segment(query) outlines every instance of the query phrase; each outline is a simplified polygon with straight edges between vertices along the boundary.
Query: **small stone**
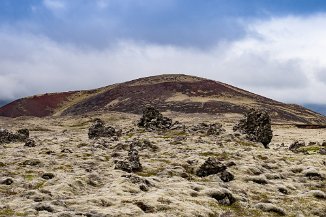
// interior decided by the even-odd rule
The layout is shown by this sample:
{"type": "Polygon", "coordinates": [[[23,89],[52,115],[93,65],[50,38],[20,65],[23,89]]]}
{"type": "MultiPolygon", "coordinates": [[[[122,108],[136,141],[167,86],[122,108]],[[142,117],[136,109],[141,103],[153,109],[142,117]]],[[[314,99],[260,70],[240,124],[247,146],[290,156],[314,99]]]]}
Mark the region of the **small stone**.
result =
{"type": "Polygon", "coordinates": [[[73,151],[67,148],[65,148],[61,150],[61,153],[73,153],[73,151]]]}
{"type": "Polygon", "coordinates": [[[14,182],[12,178],[7,178],[3,180],[0,182],[0,183],[4,185],[10,185],[14,183],[12,182],[14,182]]]}
{"type": "Polygon", "coordinates": [[[279,192],[286,195],[287,193],[288,195],[288,191],[287,188],[283,186],[279,186],[278,189],[279,192]]]}
{"type": "Polygon", "coordinates": [[[326,148],[321,148],[319,151],[320,154],[322,155],[326,155],[326,148]]]}
{"type": "Polygon", "coordinates": [[[32,139],[28,139],[25,141],[25,145],[23,146],[28,147],[35,147],[36,145],[35,141],[32,139]]]}
{"type": "Polygon", "coordinates": [[[49,180],[54,178],[56,176],[52,173],[44,173],[42,176],[43,179],[49,180]]]}

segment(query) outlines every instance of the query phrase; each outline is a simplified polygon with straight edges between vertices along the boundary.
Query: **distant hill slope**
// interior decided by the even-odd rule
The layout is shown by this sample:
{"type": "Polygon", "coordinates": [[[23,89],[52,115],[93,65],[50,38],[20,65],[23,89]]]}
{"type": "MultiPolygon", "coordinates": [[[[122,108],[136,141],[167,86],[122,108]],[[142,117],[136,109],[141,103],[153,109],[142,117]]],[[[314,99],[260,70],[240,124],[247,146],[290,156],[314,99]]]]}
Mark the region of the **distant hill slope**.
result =
{"type": "Polygon", "coordinates": [[[43,117],[47,116],[70,115],[80,115],[92,112],[99,112],[114,111],[136,113],[140,113],[145,106],[150,105],[156,106],[160,111],[172,111],[188,113],[208,113],[212,114],[223,113],[243,113],[250,108],[258,108],[267,110],[271,115],[274,121],[309,123],[326,123],[326,117],[300,106],[285,104],[220,82],[192,76],[175,74],[148,77],[87,91],[79,91],[60,93],[54,93],[30,97],[17,100],[0,108],[0,115],[8,117],[31,116],[43,117]]]}
{"type": "Polygon", "coordinates": [[[307,108],[312,110],[313,111],[317,112],[323,115],[326,115],[326,104],[304,104],[303,106],[307,108]]]}

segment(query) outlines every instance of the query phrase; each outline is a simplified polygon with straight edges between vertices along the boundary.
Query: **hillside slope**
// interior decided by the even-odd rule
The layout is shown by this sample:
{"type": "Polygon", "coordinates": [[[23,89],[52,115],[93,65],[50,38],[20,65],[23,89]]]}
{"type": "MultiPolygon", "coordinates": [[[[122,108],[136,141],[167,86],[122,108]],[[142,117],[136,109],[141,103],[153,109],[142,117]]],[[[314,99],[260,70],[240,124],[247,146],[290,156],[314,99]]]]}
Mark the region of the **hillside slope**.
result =
{"type": "Polygon", "coordinates": [[[114,111],[134,113],[140,113],[145,106],[152,105],[163,111],[171,111],[189,113],[207,113],[211,114],[224,113],[243,113],[250,108],[258,108],[267,110],[271,115],[273,120],[290,122],[313,123],[326,123],[326,118],[319,114],[297,105],[291,105],[282,103],[223,83],[202,78],[185,75],[161,75],[139,79],[94,90],[47,94],[20,99],[13,102],[0,108],[0,115],[8,117],[31,116],[43,117],[47,116],[70,115],[80,115],[92,112],[101,112],[114,111]]]}

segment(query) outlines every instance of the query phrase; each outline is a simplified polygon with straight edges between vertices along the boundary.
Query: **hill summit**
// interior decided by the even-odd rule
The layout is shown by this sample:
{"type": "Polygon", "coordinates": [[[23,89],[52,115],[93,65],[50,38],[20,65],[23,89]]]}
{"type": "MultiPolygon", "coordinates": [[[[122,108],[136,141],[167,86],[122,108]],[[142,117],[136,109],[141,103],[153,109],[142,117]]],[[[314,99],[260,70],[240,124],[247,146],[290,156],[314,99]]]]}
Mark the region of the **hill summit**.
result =
{"type": "Polygon", "coordinates": [[[170,111],[186,113],[200,113],[219,114],[236,113],[243,114],[251,108],[261,109],[267,111],[271,116],[273,121],[304,123],[326,123],[326,117],[300,106],[296,105],[282,103],[247,91],[224,83],[198,77],[180,74],[166,74],[163,75],[147,77],[108,86],[92,90],[64,92],[60,93],[53,93],[28,97],[16,100],[0,108],[0,116],[12,117],[27,116],[43,117],[48,116],[79,115],[95,112],[103,112],[114,111],[140,114],[144,108],[149,105],[156,107],[161,111],[170,111]]]}

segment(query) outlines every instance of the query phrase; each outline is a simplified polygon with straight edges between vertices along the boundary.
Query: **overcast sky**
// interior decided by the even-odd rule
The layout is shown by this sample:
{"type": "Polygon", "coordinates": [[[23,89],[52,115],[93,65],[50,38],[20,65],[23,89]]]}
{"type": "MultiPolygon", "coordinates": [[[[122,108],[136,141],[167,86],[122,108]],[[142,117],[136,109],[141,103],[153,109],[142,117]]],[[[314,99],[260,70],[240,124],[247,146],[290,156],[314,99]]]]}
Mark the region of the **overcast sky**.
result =
{"type": "Polygon", "coordinates": [[[7,100],[40,93],[95,88],[146,76],[168,73],[181,73],[205,77],[234,85],[280,101],[291,103],[326,103],[326,13],[326,0],[321,0],[0,0],[0,99],[7,100]]]}

